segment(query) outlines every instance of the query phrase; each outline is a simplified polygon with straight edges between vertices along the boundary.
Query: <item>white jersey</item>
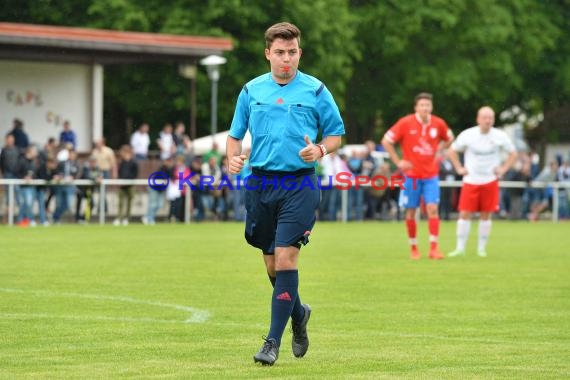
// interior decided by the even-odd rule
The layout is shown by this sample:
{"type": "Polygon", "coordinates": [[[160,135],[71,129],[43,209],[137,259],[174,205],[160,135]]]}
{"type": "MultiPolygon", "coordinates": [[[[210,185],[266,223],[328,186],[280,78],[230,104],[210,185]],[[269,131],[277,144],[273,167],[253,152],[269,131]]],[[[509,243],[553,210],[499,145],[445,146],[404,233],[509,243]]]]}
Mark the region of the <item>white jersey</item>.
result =
{"type": "Polygon", "coordinates": [[[148,148],[150,144],[150,139],[148,133],[142,133],[136,130],[131,137],[130,144],[132,148],[134,153],[137,154],[147,156],[148,154],[148,148]]]}
{"type": "Polygon", "coordinates": [[[501,165],[501,150],[509,153],[515,151],[515,147],[505,132],[492,127],[488,133],[482,134],[479,126],[475,126],[467,129],[460,133],[450,148],[458,152],[464,152],[464,166],[469,173],[462,178],[464,183],[479,185],[488,183],[497,179],[495,169],[501,165]]]}
{"type": "Polygon", "coordinates": [[[160,132],[159,139],[161,149],[160,156],[161,160],[164,160],[172,156],[174,146],[174,141],[173,137],[171,133],[160,132]]]}

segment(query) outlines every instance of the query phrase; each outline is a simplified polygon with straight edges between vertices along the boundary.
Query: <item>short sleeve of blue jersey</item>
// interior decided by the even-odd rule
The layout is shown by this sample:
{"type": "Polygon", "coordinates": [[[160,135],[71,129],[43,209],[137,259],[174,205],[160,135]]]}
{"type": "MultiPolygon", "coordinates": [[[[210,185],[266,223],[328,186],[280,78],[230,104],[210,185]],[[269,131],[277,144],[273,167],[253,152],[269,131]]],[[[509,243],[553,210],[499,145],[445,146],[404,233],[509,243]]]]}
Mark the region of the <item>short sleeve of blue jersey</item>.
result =
{"type": "Polygon", "coordinates": [[[323,138],[329,136],[340,136],[345,134],[345,128],[338,108],[329,90],[325,86],[319,95],[317,97],[316,109],[319,116],[319,124],[322,129],[322,134],[323,138]]]}
{"type": "Polygon", "coordinates": [[[236,139],[241,140],[243,139],[246,133],[248,128],[249,112],[249,95],[244,88],[242,89],[239,95],[229,133],[230,136],[236,139]]]}

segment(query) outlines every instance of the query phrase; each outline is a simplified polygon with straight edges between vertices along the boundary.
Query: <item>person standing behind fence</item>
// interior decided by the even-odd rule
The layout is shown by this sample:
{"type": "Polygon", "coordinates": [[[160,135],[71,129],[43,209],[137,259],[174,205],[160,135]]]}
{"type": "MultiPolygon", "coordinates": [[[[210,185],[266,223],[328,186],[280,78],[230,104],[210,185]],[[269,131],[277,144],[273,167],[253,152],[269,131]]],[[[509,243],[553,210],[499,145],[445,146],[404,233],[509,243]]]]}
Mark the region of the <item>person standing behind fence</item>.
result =
{"type": "Polygon", "coordinates": [[[15,118],[13,121],[13,129],[8,133],[13,136],[14,136],[15,146],[19,149],[21,153],[24,153],[25,149],[29,146],[29,140],[28,136],[24,130],[24,126],[23,122],[19,119],[15,118]]]}
{"type": "Polygon", "coordinates": [[[56,142],[56,139],[52,137],[49,137],[42,149],[39,152],[39,158],[41,162],[46,162],[49,157],[50,159],[50,157],[55,159],[57,156],[58,146],[56,142]]]}
{"type": "Polygon", "coordinates": [[[180,149],[183,151],[184,138],[185,134],[185,126],[183,122],[180,121],[175,124],[174,130],[172,135],[173,141],[174,144],[176,148],[176,152],[174,153],[178,154],[181,152],[180,149]]]}
{"type": "Polygon", "coordinates": [[[318,79],[298,71],[298,66],[301,55],[299,28],[289,23],[279,23],[270,27],[265,34],[266,45],[265,56],[270,63],[271,71],[252,80],[245,85],[239,95],[227,142],[228,172],[237,175],[244,166],[246,158],[242,151],[242,140],[249,129],[252,137],[250,163],[254,177],[249,177],[247,185],[255,190],[246,189],[246,219],[245,236],[249,244],[261,250],[269,277],[274,289],[271,301],[271,323],[268,335],[260,351],[254,355],[254,361],[272,366],[278,357],[282,335],[288,320],[292,317],[292,350],[296,357],[304,357],[309,345],[306,328],[311,311],[308,305],[301,304],[298,289],[299,282],[297,264],[301,246],[308,243],[308,235],[314,225],[320,198],[315,170],[316,160],[339,148],[344,130],[344,125],[331,93],[318,79]],[[285,176],[295,188],[291,190],[271,184],[285,176]],[[320,131],[323,139],[319,144],[314,144],[320,131]],[[313,188],[301,184],[311,183],[313,188]]]}
{"type": "MultiPolygon", "coordinates": [[[[49,137],[43,147],[39,152],[40,167],[45,167],[48,159],[52,158],[57,166],[58,142],[57,144],[55,137],[49,137]]],[[[37,194],[38,197],[43,197],[45,201],[44,202],[44,206],[42,207],[46,213],[49,208],[49,203],[54,195],[54,189],[50,186],[46,186],[41,195],[39,191],[37,194]]],[[[46,225],[48,224],[46,220],[46,225]]],[[[51,165],[53,166],[53,162],[51,165]]]]}
{"type": "Polygon", "coordinates": [[[93,198],[96,186],[103,178],[101,172],[97,166],[97,162],[96,157],[90,156],[84,165],[79,179],[92,181],[92,184],[88,185],[83,185],[77,186],[75,220],[79,223],[89,222],[94,206],[94,200],[93,198]],[[81,213],[82,205],[84,199],[86,200],[87,204],[86,204],[84,213],[81,213]]]}
{"type": "MultiPolygon", "coordinates": [[[[20,205],[18,225],[24,227],[30,226],[34,227],[36,223],[34,219],[33,209],[33,205],[36,194],[36,188],[32,185],[24,184],[20,186],[19,196],[20,194],[20,205]]],[[[37,148],[31,145],[26,148],[24,155],[21,155],[18,162],[17,177],[24,180],[28,181],[36,179],[37,169],[38,169],[37,148]]]]}
{"type": "MultiPolygon", "coordinates": [[[[149,185],[148,196],[148,207],[146,215],[142,217],[142,223],[146,225],[155,225],[156,221],[156,216],[159,210],[163,208],[166,193],[165,188],[159,186],[155,188],[149,185]]],[[[172,157],[168,157],[163,162],[158,171],[163,174],[162,180],[166,182],[168,178],[169,183],[177,179],[174,168],[174,161],[172,157]]]]}
{"type": "MultiPolygon", "coordinates": [[[[46,156],[46,160],[40,159],[39,162],[39,166],[37,172],[37,179],[46,180],[49,184],[57,172],[57,163],[56,159],[52,156],[46,156]]],[[[36,187],[36,199],[38,204],[39,216],[39,223],[44,226],[49,226],[49,222],[47,220],[47,211],[45,205],[48,186],[44,185],[41,185],[36,187]]]]}
{"type": "Polygon", "coordinates": [[[95,141],[95,146],[92,152],[92,156],[96,159],[98,169],[100,169],[104,179],[117,178],[117,169],[115,153],[112,149],[107,146],[103,137],[95,141]]]}
{"type": "Polygon", "coordinates": [[[173,134],[173,129],[172,124],[168,123],[164,125],[162,130],[159,135],[159,138],[156,140],[160,150],[160,159],[163,160],[173,155],[174,155],[176,148],[174,143],[173,134]]]}
{"type": "Polygon", "coordinates": [[[2,149],[0,153],[0,169],[2,173],[3,178],[8,179],[14,179],[17,175],[18,163],[20,155],[20,151],[15,144],[15,137],[11,134],[7,134],[5,137],[5,144],[2,149]]]}
{"type": "MultiPolygon", "coordinates": [[[[186,166],[185,159],[184,155],[177,155],[175,158],[175,163],[174,172],[175,180],[171,184],[177,188],[175,192],[177,196],[173,200],[173,204],[172,202],[173,209],[172,211],[173,215],[178,222],[184,222],[185,213],[186,205],[186,192],[189,191],[188,186],[185,185],[180,188],[180,178],[186,178],[191,175],[191,171],[189,167],[186,166]]],[[[172,188],[168,190],[172,190],[172,188]]]]}
{"type": "Polygon", "coordinates": [[[54,179],[55,181],[64,184],[54,186],[54,190],[56,197],[56,209],[53,216],[53,220],[55,224],[59,224],[62,216],[71,206],[75,192],[75,186],[72,182],[76,179],[80,172],[80,168],[76,159],[77,153],[73,150],[69,150],[67,160],[59,162],[54,179]]]}
{"type": "MultiPolygon", "coordinates": [[[[96,139],[94,148],[91,154],[96,160],[97,166],[101,172],[103,179],[109,179],[117,177],[117,166],[115,153],[110,147],[106,146],[105,139],[101,138],[97,140],[96,139]]],[[[99,198],[99,202],[103,202],[105,212],[108,210],[106,197],[102,198],[104,199],[99,198]]],[[[98,208],[100,209],[100,205],[98,208]]]]}
{"type": "MultiPolygon", "coordinates": [[[[5,137],[5,143],[0,154],[0,169],[2,173],[2,177],[5,179],[17,179],[18,164],[20,155],[20,151],[18,147],[15,146],[15,137],[11,134],[7,134],[5,137]]],[[[17,185],[14,186],[14,198],[15,202],[18,202],[18,195],[20,187],[17,185]]],[[[5,201],[7,205],[9,204],[8,193],[9,185],[5,185],[5,201]]],[[[14,208],[14,205],[10,206],[14,208]]]]}
{"type": "MultiPolygon", "coordinates": [[[[538,221],[541,212],[553,206],[553,188],[551,185],[543,188],[534,188],[539,193],[530,204],[530,210],[527,218],[531,221],[538,221]]],[[[557,179],[558,164],[554,159],[546,166],[543,169],[533,181],[548,183],[555,182],[557,179]]]]}
{"type": "Polygon", "coordinates": [[[504,132],[493,127],[495,118],[494,112],[490,107],[486,106],[479,109],[477,116],[477,125],[461,132],[449,150],[449,157],[457,173],[463,176],[463,183],[458,208],[460,212],[457,224],[457,247],[447,256],[452,257],[465,255],[465,247],[469,234],[471,222],[471,213],[480,211],[479,233],[477,253],[481,257],[487,257],[486,246],[491,230],[491,214],[499,209],[499,178],[505,174],[517,159],[517,154],[513,144],[504,132]],[[508,158],[501,164],[501,155],[502,151],[508,152],[508,158]],[[458,158],[457,152],[462,152],[464,156],[464,165],[461,164],[458,158]]]}
{"type": "Polygon", "coordinates": [[[63,130],[60,134],[60,141],[59,139],[60,145],[72,144],[72,149],[76,149],[77,147],[77,140],[75,132],[71,129],[70,124],[70,122],[66,120],[63,125],[63,130]]]}
{"type": "MultiPolygon", "coordinates": [[[[566,219],[570,218],[569,191],[569,186],[565,187],[561,187],[559,190],[559,217],[562,219],[566,219]]],[[[560,166],[557,172],[557,178],[560,183],[570,184],[570,161],[564,161],[560,166]]]]}
{"type": "Polygon", "coordinates": [[[411,250],[411,259],[416,260],[420,259],[420,255],[417,245],[416,209],[420,206],[420,198],[423,197],[428,215],[428,223],[430,246],[429,259],[443,259],[444,257],[439,250],[438,245],[439,227],[440,223],[438,209],[440,193],[438,173],[439,168],[436,156],[440,150],[447,149],[453,140],[453,134],[444,120],[432,114],[433,106],[431,93],[420,93],[415,98],[414,106],[415,114],[411,114],[400,119],[383,137],[382,144],[394,163],[404,174],[406,179],[400,194],[401,206],[406,209],[405,214],[406,224],[411,250]],[[403,153],[402,159],[397,153],[393,144],[400,143],[403,153]]]}
{"type": "Polygon", "coordinates": [[[203,162],[207,162],[209,161],[211,157],[215,157],[218,165],[221,163],[222,154],[219,150],[218,144],[214,141],[213,140],[211,149],[204,154],[202,158],[203,162]]]}
{"type": "MultiPolygon", "coordinates": [[[[373,173],[377,170],[379,164],[373,154],[376,149],[376,144],[371,140],[366,140],[364,144],[366,148],[363,159],[362,170],[362,175],[364,175],[371,179],[373,177],[373,173]]],[[[366,187],[364,194],[364,208],[366,212],[364,216],[365,219],[373,219],[375,211],[373,208],[373,204],[375,203],[375,197],[373,189],[370,187],[366,187]]]]}
{"type": "MultiPolygon", "coordinates": [[[[246,158],[244,161],[244,165],[240,172],[236,175],[229,173],[229,171],[225,171],[233,178],[232,181],[235,190],[231,191],[232,194],[234,215],[234,221],[245,221],[246,210],[245,209],[245,196],[246,190],[244,186],[246,178],[251,175],[251,168],[249,162],[250,148],[245,148],[242,153],[246,158]]],[[[227,156],[226,159],[227,162],[227,156]]]]}
{"type": "Polygon", "coordinates": [[[207,210],[213,213],[216,219],[219,219],[220,215],[219,214],[220,210],[219,206],[219,202],[223,202],[220,198],[222,194],[220,190],[216,190],[222,178],[222,171],[216,156],[210,156],[207,161],[203,162],[201,170],[201,175],[208,179],[208,185],[205,185],[203,190],[203,201],[207,210]]]}
{"type": "Polygon", "coordinates": [[[130,142],[131,148],[133,149],[135,160],[144,160],[148,158],[148,152],[150,143],[149,130],[149,125],[146,123],[142,123],[137,130],[131,135],[130,142]]]}
{"type": "Polygon", "coordinates": [[[323,177],[321,183],[321,192],[322,197],[319,208],[319,216],[320,220],[337,221],[338,210],[341,204],[341,191],[337,186],[337,177],[341,174],[345,176],[351,174],[350,170],[346,164],[346,163],[337,152],[329,152],[331,153],[323,157],[320,162],[322,169],[323,177]]]}
{"type": "MultiPolygon", "coordinates": [[[[119,192],[119,196],[118,215],[113,224],[117,226],[121,224],[125,226],[129,224],[129,220],[131,211],[131,203],[134,196],[134,185],[120,185],[119,192]]],[[[121,159],[118,170],[118,178],[128,180],[136,179],[138,175],[138,165],[133,157],[132,148],[128,145],[123,145],[120,150],[120,157],[121,159]]]]}
{"type": "MultiPolygon", "coordinates": [[[[361,186],[352,186],[348,191],[348,220],[353,220],[362,221],[364,214],[364,196],[365,188],[361,186]],[[354,216],[352,212],[352,211],[354,211],[354,216]]],[[[346,160],[347,165],[354,176],[363,176],[363,161],[366,153],[355,150],[352,153],[351,157],[346,160]]]]}

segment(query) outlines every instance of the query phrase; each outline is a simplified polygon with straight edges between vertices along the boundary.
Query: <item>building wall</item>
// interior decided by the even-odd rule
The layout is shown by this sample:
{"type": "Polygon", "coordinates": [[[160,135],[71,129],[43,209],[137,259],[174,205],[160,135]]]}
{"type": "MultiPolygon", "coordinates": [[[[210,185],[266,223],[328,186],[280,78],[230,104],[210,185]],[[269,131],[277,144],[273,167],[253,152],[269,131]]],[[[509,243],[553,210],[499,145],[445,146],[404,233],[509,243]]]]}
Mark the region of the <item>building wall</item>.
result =
{"type": "Polygon", "coordinates": [[[69,120],[72,128],[77,134],[78,145],[77,149],[81,152],[86,152],[90,150],[92,137],[91,114],[91,67],[87,65],[74,64],[28,62],[4,60],[0,60],[0,132],[3,146],[3,136],[12,129],[12,120],[17,117],[24,122],[24,129],[32,142],[43,146],[50,136],[59,139],[59,135],[63,128],[63,120],[69,120]]]}

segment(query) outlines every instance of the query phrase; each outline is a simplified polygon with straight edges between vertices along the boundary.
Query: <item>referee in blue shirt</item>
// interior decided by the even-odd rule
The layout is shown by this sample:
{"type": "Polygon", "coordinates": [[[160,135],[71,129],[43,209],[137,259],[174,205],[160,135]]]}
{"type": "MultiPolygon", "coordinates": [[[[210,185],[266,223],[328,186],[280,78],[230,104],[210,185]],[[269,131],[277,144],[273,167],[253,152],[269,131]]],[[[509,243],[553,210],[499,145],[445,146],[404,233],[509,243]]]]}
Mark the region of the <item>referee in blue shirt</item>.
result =
{"type": "Polygon", "coordinates": [[[320,193],[315,172],[316,161],[328,153],[339,148],[344,130],[344,124],[330,91],[317,79],[297,70],[302,51],[300,47],[300,29],[289,23],[277,23],[265,31],[266,46],[265,55],[270,64],[271,71],[252,80],[245,85],[239,95],[227,142],[228,171],[232,174],[238,174],[243,167],[246,156],[242,154],[241,142],[248,129],[252,137],[252,145],[249,160],[253,174],[246,180],[246,215],[245,238],[249,244],[261,250],[270,280],[274,288],[271,303],[271,321],[270,328],[262,348],[254,357],[253,361],[272,366],[278,357],[281,338],[290,316],[292,320],[292,350],[295,357],[303,357],[308,349],[307,325],[311,312],[310,306],[301,303],[298,293],[298,259],[301,246],[308,243],[308,237],[316,219],[315,214],[320,201],[320,193]],[[316,143],[319,134],[323,139],[316,143]]]}

